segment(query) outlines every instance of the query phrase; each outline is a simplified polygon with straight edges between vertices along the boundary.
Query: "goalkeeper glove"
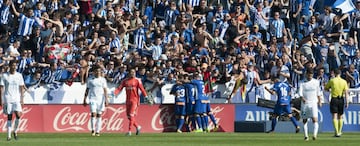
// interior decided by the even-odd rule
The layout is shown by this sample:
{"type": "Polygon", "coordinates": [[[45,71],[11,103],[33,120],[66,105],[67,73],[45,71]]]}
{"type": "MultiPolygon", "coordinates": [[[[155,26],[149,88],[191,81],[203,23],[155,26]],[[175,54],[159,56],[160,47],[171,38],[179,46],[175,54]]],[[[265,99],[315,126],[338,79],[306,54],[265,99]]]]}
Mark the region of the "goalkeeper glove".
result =
{"type": "Polygon", "coordinates": [[[146,96],[145,98],[145,102],[152,105],[153,103],[154,105],[154,101],[153,98],[146,96]]]}

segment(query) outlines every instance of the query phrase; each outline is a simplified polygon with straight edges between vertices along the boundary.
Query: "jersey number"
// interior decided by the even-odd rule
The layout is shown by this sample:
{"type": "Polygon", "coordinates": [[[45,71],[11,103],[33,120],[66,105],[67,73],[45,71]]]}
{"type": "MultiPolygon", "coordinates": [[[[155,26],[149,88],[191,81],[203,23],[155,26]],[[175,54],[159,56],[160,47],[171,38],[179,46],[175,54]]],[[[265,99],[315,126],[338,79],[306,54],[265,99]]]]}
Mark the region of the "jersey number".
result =
{"type": "Polygon", "coordinates": [[[287,88],[285,87],[281,87],[280,89],[281,93],[281,97],[285,99],[287,99],[288,93],[287,88]]]}

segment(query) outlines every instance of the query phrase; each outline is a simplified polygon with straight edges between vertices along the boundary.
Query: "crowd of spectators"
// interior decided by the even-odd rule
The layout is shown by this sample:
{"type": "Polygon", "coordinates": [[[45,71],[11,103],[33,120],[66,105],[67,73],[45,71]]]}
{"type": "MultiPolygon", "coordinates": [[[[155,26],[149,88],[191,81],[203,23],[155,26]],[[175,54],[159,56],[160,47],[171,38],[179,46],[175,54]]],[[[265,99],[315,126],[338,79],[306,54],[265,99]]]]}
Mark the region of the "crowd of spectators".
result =
{"type": "Polygon", "coordinates": [[[98,65],[103,68],[105,76],[109,83],[119,84],[127,75],[127,69],[135,67],[137,71],[137,77],[141,78],[143,82],[153,83],[153,87],[147,88],[151,91],[162,85],[175,82],[178,74],[192,73],[210,71],[215,82],[223,84],[243,72],[248,81],[248,91],[275,76],[280,76],[281,80],[290,82],[295,89],[297,84],[303,77],[304,71],[308,68],[313,68],[318,79],[324,84],[333,74],[332,70],[336,68],[343,68],[343,77],[347,79],[351,88],[359,87],[360,54],[358,41],[360,24],[360,1],[353,1],[357,9],[349,13],[342,13],[341,9],[334,9],[330,7],[324,6],[324,0],[117,0],[111,1],[97,0],[0,0],[0,68],[5,72],[8,61],[16,59],[19,63],[18,72],[23,74],[27,87],[41,83],[67,82],[69,86],[74,81],[80,81],[83,85],[90,74],[91,66],[98,65]],[[68,46],[69,50],[62,57],[55,59],[49,57],[49,52],[45,47],[55,45],[68,46]]]}

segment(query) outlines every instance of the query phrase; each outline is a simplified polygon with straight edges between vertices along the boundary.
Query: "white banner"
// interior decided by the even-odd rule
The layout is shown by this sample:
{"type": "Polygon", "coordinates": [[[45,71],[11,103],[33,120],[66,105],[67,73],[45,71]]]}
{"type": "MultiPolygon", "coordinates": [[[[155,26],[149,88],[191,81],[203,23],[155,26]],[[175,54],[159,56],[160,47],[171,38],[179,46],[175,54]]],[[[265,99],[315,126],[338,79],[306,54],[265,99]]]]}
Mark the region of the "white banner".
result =
{"type": "MultiPolygon", "coordinates": [[[[63,84],[55,89],[49,87],[49,85],[41,86],[37,88],[31,88],[25,93],[24,102],[27,104],[82,104],[84,96],[86,85],[82,85],[77,82],[70,86],[63,84]]],[[[166,84],[160,88],[158,87],[150,93],[148,93],[148,96],[153,98],[155,103],[172,104],[175,100],[173,95],[170,95],[170,91],[173,85],[174,84],[166,84]]],[[[229,92],[233,90],[227,88],[226,84],[216,84],[216,89],[212,96],[209,97],[212,103],[224,103],[229,94],[229,92]]],[[[120,104],[125,103],[126,97],[125,89],[121,91],[119,95],[115,96],[113,95],[116,85],[112,84],[108,84],[108,88],[109,100],[110,103],[120,104]]],[[[258,98],[262,98],[266,99],[277,100],[265,91],[262,91],[263,85],[259,87],[253,91],[255,93],[249,93],[249,96],[254,97],[249,100],[249,102],[254,103],[256,102],[258,98]]],[[[360,88],[355,89],[349,89],[349,101],[352,103],[359,103],[360,99],[360,88]]],[[[324,94],[325,103],[329,102],[329,94],[324,94]]],[[[152,84],[145,83],[144,87],[147,90],[151,88],[152,84]]],[[[240,101],[234,100],[233,103],[241,103],[246,102],[240,99],[238,100],[240,101]]],[[[236,96],[240,96],[239,93],[235,93],[234,99],[239,98],[236,96]]],[[[263,86],[265,86],[271,86],[267,84],[263,86]]]]}

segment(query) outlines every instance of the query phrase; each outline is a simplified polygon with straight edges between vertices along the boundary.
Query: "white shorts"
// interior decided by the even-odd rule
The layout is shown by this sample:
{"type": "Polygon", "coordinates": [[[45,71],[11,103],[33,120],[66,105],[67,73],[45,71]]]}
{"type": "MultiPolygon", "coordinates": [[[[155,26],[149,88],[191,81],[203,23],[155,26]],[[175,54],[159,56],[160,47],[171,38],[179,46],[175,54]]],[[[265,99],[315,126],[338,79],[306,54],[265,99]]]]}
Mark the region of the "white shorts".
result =
{"type": "Polygon", "coordinates": [[[101,114],[105,109],[105,105],[104,102],[90,101],[89,106],[90,104],[90,112],[93,113],[101,114]]]}
{"type": "Polygon", "coordinates": [[[11,103],[5,103],[3,107],[3,113],[8,115],[11,114],[16,111],[18,112],[22,112],[22,107],[20,102],[13,102],[11,103]]]}
{"type": "Polygon", "coordinates": [[[302,104],[301,107],[301,115],[302,119],[303,119],[314,118],[312,117],[317,118],[318,116],[318,107],[316,103],[314,104],[302,104]]]}

